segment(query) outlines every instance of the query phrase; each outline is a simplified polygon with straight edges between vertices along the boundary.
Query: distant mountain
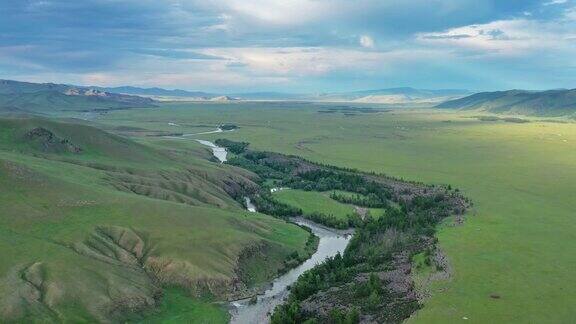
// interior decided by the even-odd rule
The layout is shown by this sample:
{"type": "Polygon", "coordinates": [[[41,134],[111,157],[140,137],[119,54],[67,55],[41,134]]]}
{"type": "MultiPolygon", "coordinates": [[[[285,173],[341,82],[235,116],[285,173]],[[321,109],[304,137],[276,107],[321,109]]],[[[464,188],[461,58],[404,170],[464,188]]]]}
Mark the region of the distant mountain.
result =
{"type": "Polygon", "coordinates": [[[210,99],[208,100],[215,102],[225,102],[236,101],[240,100],[240,99],[228,96],[218,96],[210,99]]]}
{"type": "Polygon", "coordinates": [[[120,94],[108,92],[88,87],[80,87],[68,85],[47,83],[42,84],[7,80],[0,80],[0,112],[21,113],[52,113],[58,111],[84,111],[150,107],[154,107],[154,100],[147,98],[137,96],[120,94]]]}
{"type": "Polygon", "coordinates": [[[159,88],[144,88],[128,86],[116,87],[89,87],[47,83],[34,83],[4,80],[0,80],[0,111],[27,112],[36,112],[46,110],[84,110],[147,107],[154,105],[152,98],[160,100],[182,100],[228,102],[244,100],[269,101],[311,101],[334,102],[378,103],[387,104],[434,104],[471,95],[472,91],[453,89],[429,90],[406,87],[346,92],[322,93],[298,93],[264,92],[232,93],[225,94],[183,90],[177,89],[172,90],[159,88]]]}
{"type": "Polygon", "coordinates": [[[358,97],[362,97],[370,95],[404,95],[424,97],[425,96],[454,96],[472,93],[468,90],[458,89],[439,89],[435,90],[417,89],[409,87],[399,87],[395,88],[390,88],[371,90],[367,90],[339,93],[341,94],[358,97]]]}
{"type": "Polygon", "coordinates": [[[197,91],[189,91],[178,89],[170,90],[156,87],[152,88],[144,88],[128,86],[124,86],[120,87],[91,87],[97,89],[104,91],[116,93],[136,95],[152,96],[173,97],[179,97],[202,98],[210,98],[215,97],[220,95],[205,92],[197,91]]]}
{"type": "Polygon", "coordinates": [[[467,110],[476,110],[502,114],[513,114],[543,116],[561,116],[572,115],[576,113],[576,89],[569,90],[565,89],[558,90],[538,91],[515,90],[492,92],[484,92],[475,94],[462,98],[445,102],[435,106],[438,108],[467,110]]]}
{"type": "Polygon", "coordinates": [[[304,100],[310,97],[312,95],[306,94],[289,93],[277,92],[251,92],[247,93],[234,93],[229,95],[236,98],[240,98],[244,100],[304,100]]]}
{"type": "Polygon", "coordinates": [[[67,85],[48,83],[36,83],[24,82],[8,80],[0,80],[0,94],[14,94],[31,93],[43,91],[51,91],[64,92],[71,87],[67,85]]]}
{"type": "Polygon", "coordinates": [[[418,102],[425,103],[437,103],[452,99],[459,98],[472,94],[474,92],[467,90],[452,89],[436,90],[426,90],[407,87],[401,88],[394,88],[345,92],[321,93],[292,93],[270,92],[238,93],[230,95],[246,100],[292,100],[315,101],[350,102],[400,104],[401,103],[414,103],[418,102]]]}
{"type": "Polygon", "coordinates": [[[403,87],[399,88],[394,88],[346,92],[321,94],[317,96],[319,100],[332,101],[347,101],[371,103],[386,103],[390,104],[411,103],[437,103],[452,99],[459,98],[472,94],[470,90],[451,89],[429,90],[421,89],[417,89],[409,87],[403,87]]]}
{"type": "Polygon", "coordinates": [[[437,103],[452,99],[459,98],[472,94],[472,91],[455,89],[431,90],[416,89],[408,87],[346,92],[322,93],[321,94],[313,93],[260,92],[232,93],[224,94],[182,90],[178,89],[174,90],[170,90],[159,88],[147,88],[131,87],[126,87],[104,88],[92,87],[105,91],[128,94],[160,97],[185,98],[196,100],[223,101],[214,98],[230,97],[239,100],[254,100],[258,101],[275,100],[332,101],[359,102],[368,103],[386,103],[390,104],[423,102],[424,103],[437,103]]]}
{"type": "Polygon", "coordinates": [[[219,97],[225,97],[246,100],[295,100],[310,97],[310,95],[275,92],[261,92],[231,93],[226,94],[218,93],[213,93],[198,91],[192,91],[177,89],[172,90],[154,87],[155,88],[144,88],[128,86],[121,87],[94,87],[92,88],[110,92],[135,95],[159,97],[164,97],[185,98],[197,100],[212,100],[219,97]]]}

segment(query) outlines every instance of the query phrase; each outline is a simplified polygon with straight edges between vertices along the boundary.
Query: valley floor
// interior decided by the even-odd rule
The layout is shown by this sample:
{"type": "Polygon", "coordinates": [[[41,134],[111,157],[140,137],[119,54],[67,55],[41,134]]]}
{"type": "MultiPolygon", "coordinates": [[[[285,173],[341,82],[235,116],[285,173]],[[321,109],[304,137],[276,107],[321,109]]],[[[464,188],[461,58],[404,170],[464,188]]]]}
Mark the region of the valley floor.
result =
{"type": "MultiPolygon", "coordinates": [[[[448,256],[453,272],[450,280],[434,283],[431,288],[432,296],[426,300],[425,305],[410,321],[425,323],[441,323],[467,320],[478,323],[493,322],[530,322],[547,323],[570,322],[575,316],[572,306],[576,284],[573,278],[573,270],[576,266],[575,224],[574,220],[576,180],[576,125],[571,122],[542,121],[533,119],[528,123],[509,123],[499,120],[480,120],[471,115],[425,110],[394,110],[369,114],[361,112],[355,114],[319,113],[323,108],[316,105],[283,103],[193,104],[192,103],[165,104],[161,109],[113,112],[97,121],[109,127],[127,126],[166,132],[191,132],[224,122],[233,123],[241,127],[232,133],[207,135],[206,139],[227,138],[250,142],[253,148],[298,155],[314,161],[384,173],[412,180],[451,185],[461,189],[476,205],[460,227],[442,226],[439,232],[440,245],[448,256]],[[181,128],[169,127],[168,122],[177,122],[181,128]]],[[[139,137],[144,141],[152,141],[148,138],[139,137]]]]}

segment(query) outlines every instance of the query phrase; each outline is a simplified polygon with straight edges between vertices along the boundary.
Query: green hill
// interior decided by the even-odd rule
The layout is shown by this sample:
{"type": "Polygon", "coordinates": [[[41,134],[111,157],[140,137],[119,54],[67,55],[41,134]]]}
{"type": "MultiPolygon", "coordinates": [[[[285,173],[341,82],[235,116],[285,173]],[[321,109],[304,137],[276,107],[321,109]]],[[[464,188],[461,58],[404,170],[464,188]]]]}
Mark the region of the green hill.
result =
{"type": "Polygon", "coordinates": [[[465,110],[476,110],[502,114],[513,114],[543,116],[566,116],[576,114],[576,89],[571,90],[528,91],[520,90],[516,90],[478,93],[464,98],[448,101],[435,107],[439,108],[465,110]]]}
{"type": "Polygon", "coordinates": [[[89,88],[54,84],[41,84],[4,80],[0,80],[0,112],[38,114],[49,114],[61,111],[97,111],[115,109],[153,107],[155,102],[151,99],[135,96],[112,93],[89,88]]]}
{"type": "Polygon", "coordinates": [[[63,92],[67,90],[70,86],[60,84],[48,83],[37,83],[25,82],[9,80],[0,80],[0,94],[6,94],[29,93],[33,93],[43,91],[50,91],[63,92]]]}
{"type": "MultiPolygon", "coordinates": [[[[164,313],[156,313],[174,298],[174,291],[166,288],[179,286],[185,295],[221,300],[244,293],[251,287],[267,280],[283,267],[283,260],[295,251],[303,253],[309,234],[301,228],[261,214],[247,213],[233,197],[243,187],[254,185],[250,179],[255,175],[199,158],[196,153],[201,148],[171,147],[165,142],[154,146],[137,143],[88,126],[38,119],[0,119],[0,297],[0,322],[116,322],[141,319],[153,314],[162,317],[164,313]]],[[[203,306],[209,317],[216,311],[223,320],[227,315],[216,306],[203,306]]],[[[202,314],[195,312],[195,320],[203,322],[202,314]]]]}

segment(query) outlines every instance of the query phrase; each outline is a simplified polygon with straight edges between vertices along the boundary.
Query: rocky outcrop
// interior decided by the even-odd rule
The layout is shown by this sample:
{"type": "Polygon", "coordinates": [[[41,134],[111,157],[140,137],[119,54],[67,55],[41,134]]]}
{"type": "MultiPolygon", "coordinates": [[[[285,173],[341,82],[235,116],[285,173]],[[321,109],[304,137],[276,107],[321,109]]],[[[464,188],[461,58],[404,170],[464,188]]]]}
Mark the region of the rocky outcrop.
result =
{"type": "Polygon", "coordinates": [[[40,150],[47,153],[57,153],[68,152],[78,154],[84,151],[80,147],[71,142],[70,140],[61,138],[56,135],[51,131],[45,128],[41,127],[37,127],[29,131],[25,134],[25,139],[29,141],[33,142],[39,145],[40,150]]]}
{"type": "Polygon", "coordinates": [[[150,98],[116,93],[113,93],[91,88],[73,87],[66,89],[63,93],[68,96],[78,96],[98,98],[105,100],[115,101],[121,103],[126,104],[141,105],[146,106],[154,104],[154,100],[150,98]]]}

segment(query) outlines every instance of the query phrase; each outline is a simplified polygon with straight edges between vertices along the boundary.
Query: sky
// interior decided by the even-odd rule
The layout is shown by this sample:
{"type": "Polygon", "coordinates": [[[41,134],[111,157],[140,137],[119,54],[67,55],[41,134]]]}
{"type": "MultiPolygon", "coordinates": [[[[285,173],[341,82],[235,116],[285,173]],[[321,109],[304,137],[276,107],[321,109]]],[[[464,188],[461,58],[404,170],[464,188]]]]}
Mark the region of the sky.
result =
{"type": "Polygon", "coordinates": [[[417,88],[486,90],[576,88],[576,0],[122,0],[0,0],[0,79],[106,86],[126,85],[220,92],[272,91],[304,93],[347,91],[409,86],[417,88]]]}

